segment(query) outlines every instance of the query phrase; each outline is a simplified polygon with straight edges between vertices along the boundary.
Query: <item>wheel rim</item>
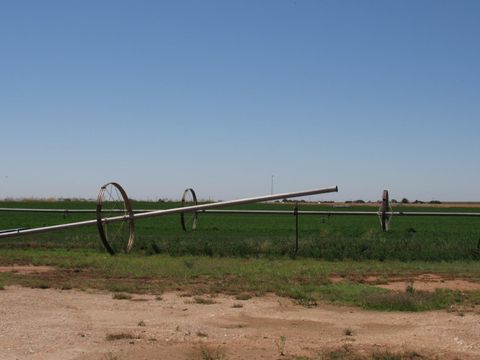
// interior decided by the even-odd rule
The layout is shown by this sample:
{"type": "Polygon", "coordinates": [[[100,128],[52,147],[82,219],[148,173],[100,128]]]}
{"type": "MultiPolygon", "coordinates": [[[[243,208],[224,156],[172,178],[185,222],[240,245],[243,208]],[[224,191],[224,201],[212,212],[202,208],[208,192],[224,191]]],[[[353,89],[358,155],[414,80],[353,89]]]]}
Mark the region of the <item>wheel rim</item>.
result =
{"type": "MultiPolygon", "coordinates": [[[[194,231],[197,226],[198,216],[198,212],[186,212],[180,214],[181,224],[183,230],[187,232],[188,231],[194,231]]],[[[193,189],[189,188],[184,191],[182,197],[181,206],[184,207],[193,206],[197,205],[197,198],[195,193],[193,189]]]]}
{"type": "Polygon", "coordinates": [[[121,251],[128,253],[132,248],[134,240],[134,222],[133,213],[129,199],[125,191],[118,183],[110,182],[101,187],[98,195],[96,211],[97,217],[97,226],[102,243],[108,252],[112,255],[121,251]],[[104,219],[117,216],[122,216],[126,217],[123,221],[109,222],[104,219]]]}

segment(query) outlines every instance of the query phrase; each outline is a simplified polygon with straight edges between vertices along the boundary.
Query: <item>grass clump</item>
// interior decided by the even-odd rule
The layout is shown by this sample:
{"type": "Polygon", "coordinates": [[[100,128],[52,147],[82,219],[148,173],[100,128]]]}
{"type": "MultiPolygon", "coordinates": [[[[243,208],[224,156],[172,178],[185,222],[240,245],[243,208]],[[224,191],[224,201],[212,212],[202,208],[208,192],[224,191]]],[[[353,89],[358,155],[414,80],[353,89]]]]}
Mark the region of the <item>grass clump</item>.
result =
{"type": "Polygon", "coordinates": [[[327,360],[421,360],[419,359],[425,360],[430,359],[414,351],[394,352],[387,350],[380,350],[376,349],[367,355],[361,354],[353,349],[353,347],[347,344],[344,345],[335,349],[325,351],[320,353],[319,356],[312,359],[327,360]]]}
{"type": "Polygon", "coordinates": [[[200,297],[194,297],[194,302],[197,304],[209,305],[217,303],[212,299],[208,299],[200,297]]]}
{"type": "Polygon", "coordinates": [[[132,295],[124,293],[114,293],[112,296],[113,299],[120,300],[131,300],[133,298],[132,295]]]}
{"type": "Polygon", "coordinates": [[[236,296],[235,297],[236,300],[240,300],[245,301],[250,299],[253,297],[249,294],[245,293],[241,294],[239,294],[236,296]]]}
{"type": "Polygon", "coordinates": [[[125,333],[121,332],[123,333],[115,333],[107,334],[106,336],[106,340],[109,341],[114,341],[128,339],[126,340],[138,339],[138,336],[135,336],[129,333],[125,333]]]}
{"type": "Polygon", "coordinates": [[[47,283],[43,282],[39,282],[39,283],[32,284],[31,288],[45,289],[49,289],[50,287],[51,286],[47,283]]]}

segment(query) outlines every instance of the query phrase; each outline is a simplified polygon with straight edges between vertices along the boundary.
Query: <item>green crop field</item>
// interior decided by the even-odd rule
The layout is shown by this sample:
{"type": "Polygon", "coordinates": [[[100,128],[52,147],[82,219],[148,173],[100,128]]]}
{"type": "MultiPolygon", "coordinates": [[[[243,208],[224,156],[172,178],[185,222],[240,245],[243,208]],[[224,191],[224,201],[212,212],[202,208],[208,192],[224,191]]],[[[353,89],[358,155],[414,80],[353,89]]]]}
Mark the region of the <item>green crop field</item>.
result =
{"type": "MultiPolygon", "coordinates": [[[[299,244],[298,257],[331,260],[367,260],[436,261],[479,260],[480,218],[446,217],[393,217],[391,224],[391,231],[382,233],[377,216],[299,216],[299,244]]],[[[220,257],[290,257],[294,255],[295,241],[295,217],[291,215],[250,215],[200,214],[196,232],[184,232],[181,228],[179,215],[142,219],[135,221],[136,238],[133,251],[146,254],[160,253],[177,256],[184,255],[200,255],[220,257]]],[[[98,235],[96,226],[0,240],[0,248],[51,248],[74,249],[82,248],[103,250],[98,235]]],[[[45,226],[94,219],[96,214],[49,214],[0,212],[0,229],[45,226]]],[[[79,209],[95,209],[95,203],[86,201],[1,201],[0,207],[79,209]]],[[[348,210],[377,211],[378,206],[368,206],[345,208],[334,208],[330,205],[300,204],[299,210],[322,210],[337,211],[348,210]]],[[[398,205],[393,210],[410,211],[455,211],[476,212],[479,208],[443,207],[411,207],[398,205]]],[[[269,203],[231,207],[228,209],[254,209],[293,210],[294,204],[269,203]]],[[[133,209],[156,209],[177,207],[180,203],[132,202],[133,209]]]]}

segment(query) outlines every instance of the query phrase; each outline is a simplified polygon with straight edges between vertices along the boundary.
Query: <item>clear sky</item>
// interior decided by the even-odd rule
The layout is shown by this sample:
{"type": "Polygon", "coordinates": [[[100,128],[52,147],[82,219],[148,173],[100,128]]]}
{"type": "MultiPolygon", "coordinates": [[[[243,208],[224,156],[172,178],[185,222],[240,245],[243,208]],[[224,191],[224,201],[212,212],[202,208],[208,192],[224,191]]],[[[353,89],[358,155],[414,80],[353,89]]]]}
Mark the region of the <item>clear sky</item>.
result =
{"type": "Polygon", "coordinates": [[[228,199],[269,193],[273,174],[275,193],[338,185],[340,193],[324,195],[318,199],[379,199],[384,188],[389,188],[393,198],[456,200],[480,200],[480,1],[403,0],[327,1],[284,0],[260,1],[172,1],[4,0],[0,2],[0,197],[95,197],[101,184],[114,180],[122,184],[133,199],[179,198],[184,188],[194,186],[200,198],[228,199]]]}

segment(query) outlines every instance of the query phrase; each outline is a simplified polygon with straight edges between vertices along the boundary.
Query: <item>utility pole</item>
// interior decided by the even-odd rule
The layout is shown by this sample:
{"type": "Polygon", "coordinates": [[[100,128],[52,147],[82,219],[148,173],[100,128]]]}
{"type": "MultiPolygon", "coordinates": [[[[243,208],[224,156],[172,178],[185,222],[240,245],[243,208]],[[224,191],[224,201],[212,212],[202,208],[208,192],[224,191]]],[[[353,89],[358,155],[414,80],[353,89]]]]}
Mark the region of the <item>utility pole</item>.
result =
{"type": "Polygon", "coordinates": [[[271,175],[271,195],[275,194],[274,193],[274,175],[271,175]]]}

